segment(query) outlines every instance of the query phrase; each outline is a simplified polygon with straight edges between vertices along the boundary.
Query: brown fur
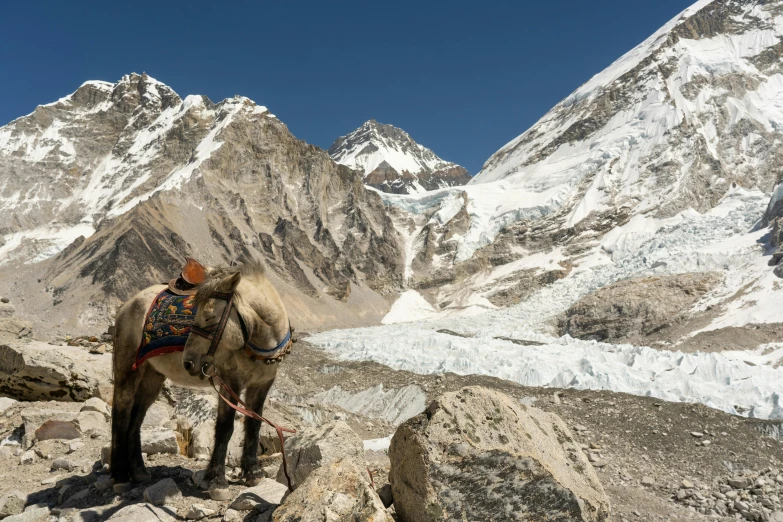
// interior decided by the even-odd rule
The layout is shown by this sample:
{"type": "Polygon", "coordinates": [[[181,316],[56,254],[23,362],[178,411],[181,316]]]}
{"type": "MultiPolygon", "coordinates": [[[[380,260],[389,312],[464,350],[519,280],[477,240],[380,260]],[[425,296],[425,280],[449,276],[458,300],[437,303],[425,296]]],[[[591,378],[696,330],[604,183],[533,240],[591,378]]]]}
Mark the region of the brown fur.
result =
{"type": "MultiPolygon", "coordinates": [[[[156,285],[142,291],[123,305],[117,313],[113,356],[114,394],[112,414],[111,474],[116,484],[123,485],[128,482],[143,482],[150,478],[141,458],[140,428],[147,410],[157,397],[166,378],[183,386],[204,387],[210,384],[200,376],[201,362],[211,342],[195,335],[190,336],[183,352],[167,354],[151,358],[134,371],[132,367],[142,335],[143,325],[149,305],[164,286],[156,285]],[[191,371],[185,371],[184,361],[191,362],[191,371]]],[[[265,276],[263,267],[258,261],[247,261],[239,266],[225,267],[209,270],[206,279],[198,288],[195,299],[198,306],[195,323],[202,328],[218,321],[226,305],[225,301],[210,298],[216,292],[235,292],[235,305],[215,354],[213,363],[218,375],[239,393],[244,389],[247,404],[261,415],[267,394],[275,379],[277,366],[253,362],[241,348],[245,341],[238,314],[242,316],[253,342],[267,348],[274,347],[288,332],[288,317],[279,295],[265,276]]],[[[216,426],[215,446],[205,478],[211,488],[226,488],[225,463],[227,448],[234,426],[234,411],[220,401],[216,426]]],[[[251,484],[263,478],[257,459],[260,422],[246,417],[242,465],[243,474],[251,484]]]]}

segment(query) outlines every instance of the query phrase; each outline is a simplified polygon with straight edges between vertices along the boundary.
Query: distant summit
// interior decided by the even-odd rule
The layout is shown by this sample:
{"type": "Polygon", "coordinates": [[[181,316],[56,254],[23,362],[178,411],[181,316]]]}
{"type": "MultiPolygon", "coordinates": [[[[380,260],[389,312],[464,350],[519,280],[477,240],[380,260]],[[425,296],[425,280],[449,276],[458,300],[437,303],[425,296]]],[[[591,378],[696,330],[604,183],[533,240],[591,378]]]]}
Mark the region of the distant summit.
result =
{"type": "Polygon", "coordinates": [[[374,120],[369,120],[350,134],[338,138],[328,151],[334,161],[362,172],[366,184],[385,192],[401,194],[424,192],[441,188],[466,184],[471,178],[466,169],[454,163],[441,159],[431,150],[417,143],[404,131],[394,126],[380,123],[374,120]]]}

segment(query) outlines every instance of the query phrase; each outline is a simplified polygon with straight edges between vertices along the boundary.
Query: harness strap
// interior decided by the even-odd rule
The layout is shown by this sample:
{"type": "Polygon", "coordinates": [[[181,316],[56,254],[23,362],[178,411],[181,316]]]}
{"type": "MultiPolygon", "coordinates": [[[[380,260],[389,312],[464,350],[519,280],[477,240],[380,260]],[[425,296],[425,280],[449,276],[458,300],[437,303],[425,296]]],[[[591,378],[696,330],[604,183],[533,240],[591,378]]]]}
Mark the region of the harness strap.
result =
{"type": "Polygon", "coordinates": [[[210,383],[223,401],[234,410],[246,416],[265,423],[274,428],[280,441],[283,465],[283,469],[288,485],[289,491],[293,491],[290,477],[288,471],[286,453],[285,453],[283,432],[296,433],[296,430],[282,427],[253,411],[215,372],[214,367],[210,367],[208,375],[210,383]],[[226,398],[217,388],[214,381],[234,399],[240,406],[237,406],[226,398]]]}
{"type": "Polygon", "coordinates": [[[213,356],[221,340],[224,331],[230,316],[231,310],[233,306],[234,294],[214,294],[212,298],[222,299],[226,299],[227,301],[225,308],[215,331],[214,331],[210,346],[206,356],[211,357],[213,356]]]}

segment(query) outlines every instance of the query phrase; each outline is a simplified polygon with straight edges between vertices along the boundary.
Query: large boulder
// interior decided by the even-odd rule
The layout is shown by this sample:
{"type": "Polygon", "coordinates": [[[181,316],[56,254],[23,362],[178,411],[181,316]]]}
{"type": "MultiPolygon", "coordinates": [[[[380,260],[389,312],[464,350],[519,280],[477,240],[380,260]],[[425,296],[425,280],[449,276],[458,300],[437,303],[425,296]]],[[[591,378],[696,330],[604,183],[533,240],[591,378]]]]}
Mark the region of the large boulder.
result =
{"type": "Polygon", "coordinates": [[[274,512],[272,518],[274,522],[345,522],[361,521],[389,522],[393,520],[367,479],[366,468],[358,466],[355,460],[350,457],[331,461],[312,471],[307,478],[274,512]]]}
{"type": "Polygon", "coordinates": [[[605,341],[634,340],[676,323],[691,306],[720,282],[723,276],[716,272],[707,272],[636,278],[620,281],[597,290],[578,300],[559,319],[560,334],[582,339],[605,341]]]}
{"type": "Polygon", "coordinates": [[[84,401],[96,395],[98,386],[111,382],[111,355],[96,355],[75,347],[55,346],[35,341],[20,342],[0,346],[0,393],[14,398],[31,401],[46,400],[69,401],[84,401]]]}
{"type": "Polygon", "coordinates": [[[407,522],[519,520],[584,521],[594,522],[608,520],[609,501],[591,465],[575,444],[571,433],[559,417],[525,405],[502,393],[478,387],[467,387],[441,396],[428,407],[427,411],[403,423],[393,437],[389,452],[391,462],[390,479],[395,509],[401,520],[407,522]]]}
{"type": "MultiPolygon", "coordinates": [[[[330,421],[317,427],[300,429],[295,435],[286,441],[285,450],[289,474],[293,488],[299,487],[314,470],[338,460],[347,459],[351,460],[361,469],[367,469],[362,439],[343,421],[330,421]]],[[[277,481],[286,484],[283,467],[281,467],[277,476],[277,481]]]]}

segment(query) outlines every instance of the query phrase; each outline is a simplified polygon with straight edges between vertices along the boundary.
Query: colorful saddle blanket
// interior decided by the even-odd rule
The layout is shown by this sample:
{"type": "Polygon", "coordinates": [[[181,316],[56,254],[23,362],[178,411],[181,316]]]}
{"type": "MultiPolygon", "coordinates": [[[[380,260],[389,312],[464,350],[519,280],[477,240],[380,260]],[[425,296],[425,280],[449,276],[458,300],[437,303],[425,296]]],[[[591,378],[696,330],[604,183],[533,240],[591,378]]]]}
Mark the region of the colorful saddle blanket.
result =
{"type": "Polygon", "coordinates": [[[163,354],[182,351],[189,335],[191,327],[194,321],[197,308],[194,303],[192,295],[177,295],[166,289],[159,293],[153,301],[145,318],[143,336],[137,352],[136,361],[132,369],[137,369],[145,360],[163,354]]]}

